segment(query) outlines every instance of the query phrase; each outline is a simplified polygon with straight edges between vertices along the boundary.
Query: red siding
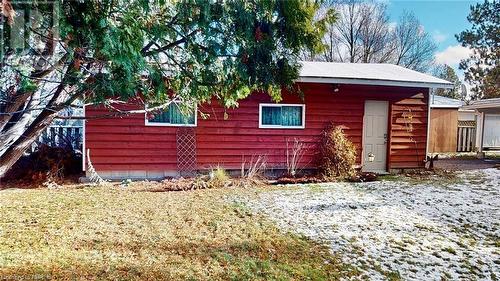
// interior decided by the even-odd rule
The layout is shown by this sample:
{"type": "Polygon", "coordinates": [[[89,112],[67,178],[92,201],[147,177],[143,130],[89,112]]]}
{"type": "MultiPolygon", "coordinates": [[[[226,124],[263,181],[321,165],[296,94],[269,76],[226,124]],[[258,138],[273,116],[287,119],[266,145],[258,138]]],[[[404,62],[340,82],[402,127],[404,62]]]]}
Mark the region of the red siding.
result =
{"type": "MultiPolygon", "coordinates": [[[[391,101],[390,120],[389,168],[409,168],[422,166],[426,148],[427,106],[427,89],[341,85],[339,92],[334,93],[331,84],[301,84],[304,95],[304,102],[296,95],[285,94],[282,103],[305,103],[306,124],[304,129],[259,129],[259,103],[271,102],[266,94],[255,94],[240,102],[239,108],[226,110],[228,119],[224,120],[224,109],[215,102],[198,106],[199,110],[209,116],[205,120],[198,114],[198,126],[196,127],[197,165],[199,169],[206,169],[218,164],[230,169],[240,169],[243,158],[248,163],[253,156],[266,155],[268,167],[284,168],[286,160],[286,144],[288,140],[291,145],[296,137],[306,143],[308,148],[302,160],[302,166],[314,167],[315,148],[321,132],[330,121],[346,126],[345,132],[358,147],[358,154],[361,156],[364,103],[366,99],[391,101]],[[413,116],[413,132],[408,132],[403,114],[408,115],[410,109],[413,116]],[[413,137],[417,145],[410,140],[409,136],[413,137]]],[[[172,171],[177,169],[176,137],[177,127],[153,127],[144,125],[144,113],[119,118],[89,119],[86,125],[86,148],[91,149],[91,160],[97,170],[108,171],[142,170],[155,171],[167,170],[172,171]]],[[[86,117],[107,114],[106,109],[86,107],[86,117]]]]}
{"type": "Polygon", "coordinates": [[[426,153],[428,113],[428,92],[423,89],[418,93],[410,96],[393,102],[391,108],[391,126],[389,166],[393,169],[404,168],[423,167],[426,153]],[[412,116],[412,130],[410,133],[407,124],[409,118],[404,116],[412,116]]]}

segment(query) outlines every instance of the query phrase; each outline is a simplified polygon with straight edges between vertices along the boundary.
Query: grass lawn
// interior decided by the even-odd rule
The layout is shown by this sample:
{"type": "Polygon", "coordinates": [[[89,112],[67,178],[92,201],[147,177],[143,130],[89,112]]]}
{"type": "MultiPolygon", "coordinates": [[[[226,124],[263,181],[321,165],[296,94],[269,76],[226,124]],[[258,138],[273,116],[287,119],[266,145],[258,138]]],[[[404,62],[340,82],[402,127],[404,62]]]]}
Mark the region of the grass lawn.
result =
{"type": "Polygon", "coordinates": [[[156,192],[140,191],[134,188],[121,189],[117,187],[87,187],[54,190],[42,189],[12,189],[0,190],[0,279],[60,279],[64,280],[87,279],[111,279],[152,280],[156,279],[213,280],[333,280],[357,274],[350,265],[342,264],[339,259],[328,252],[328,248],[298,236],[280,231],[260,215],[253,214],[243,206],[230,203],[223,199],[230,192],[252,192],[247,190],[236,189],[203,190],[188,192],[156,192]]]}

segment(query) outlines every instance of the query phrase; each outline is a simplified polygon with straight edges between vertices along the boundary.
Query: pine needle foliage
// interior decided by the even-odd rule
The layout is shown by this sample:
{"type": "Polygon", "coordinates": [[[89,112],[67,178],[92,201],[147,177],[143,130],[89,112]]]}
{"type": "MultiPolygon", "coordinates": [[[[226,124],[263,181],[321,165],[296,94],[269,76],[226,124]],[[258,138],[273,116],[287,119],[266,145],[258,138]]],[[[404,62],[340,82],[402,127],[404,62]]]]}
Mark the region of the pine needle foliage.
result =
{"type": "MultiPolygon", "coordinates": [[[[80,87],[91,92],[87,98],[102,102],[109,98],[129,99],[141,92],[149,103],[162,103],[169,99],[172,92],[186,100],[210,101],[214,96],[227,106],[236,106],[238,99],[244,98],[254,91],[265,91],[275,100],[281,99],[281,87],[292,89],[293,82],[298,76],[299,66],[298,61],[301,51],[305,49],[317,52],[323,48],[321,40],[329,15],[319,19],[314,18],[320,5],[314,1],[290,0],[286,1],[268,0],[247,1],[243,0],[217,1],[195,1],[191,0],[171,1],[154,0],[150,1],[136,0],[126,1],[90,0],[86,1],[65,1],[61,3],[64,16],[60,24],[62,37],[71,37],[68,45],[76,50],[82,50],[93,65],[97,60],[106,71],[92,75],[91,83],[78,83],[80,87]]],[[[90,62],[82,61],[82,65],[90,62]]]]}
{"type": "Polygon", "coordinates": [[[477,3],[470,6],[470,12],[467,18],[471,25],[470,28],[456,35],[457,40],[462,46],[472,50],[470,56],[460,62],[460,69],[464,71],[465,79],[472,87],[471,96],[472,99],[491,98],[496,98],[500,97],[500,14],[500,1],[496,0],[491,1],[486,0],[482,3],[477,3]]]}
{"type": "Polygon", "coordinates": [[[313,0],[229,0],[225,1],[211,0],[149,0],[21,1],[1,0],[0,24],[4,34],[21,34],[14,22],[23,21],[21,10],[41,18],[31,25],[29,20],[23,30],[23,47],[14,40],[0,44],[0,111],[7,114],[0,116],[0,171],[0,178],[17,161],[61,110],[69,107],[78,99],[86,104],[103,105],[119,114],[133,114],[135,110],[118,110],[109,104],[137,100],[151,108],[167,105],[174,100],[187,104],[217,101],[226,107],[238,107],[238,101],[255,92],[267,93],[274,101],[280,101],[282,88],[300,95],[300,89],[294,86],[299,74],[301,54],[305,51],[317,53],[325,47],[321,40],[326,30],[326,23],[332,20],[334,14],[329,9],[324,16],[317,16],[321,2],[313,0]],[[27,124],[17,122],[23,119],[27,124]]]}

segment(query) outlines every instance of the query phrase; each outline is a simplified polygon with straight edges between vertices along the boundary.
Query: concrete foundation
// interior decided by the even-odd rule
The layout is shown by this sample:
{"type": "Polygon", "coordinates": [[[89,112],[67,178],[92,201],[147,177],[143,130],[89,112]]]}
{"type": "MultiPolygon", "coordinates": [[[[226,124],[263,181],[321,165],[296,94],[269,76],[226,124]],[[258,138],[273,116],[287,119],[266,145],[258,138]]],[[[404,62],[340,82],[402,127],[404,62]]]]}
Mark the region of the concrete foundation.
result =
{"type": "MultiPolygon", "coordinates": [[[[116,181],[125,179],[138,180],[161,180],[167,178],[180,177],[180,174],[176,171],[101,171],[98,172],[99,176],[106,180],[116,181]]],[[[87,171],[86,176],[87,177],[89,176],[87,171]]]]}

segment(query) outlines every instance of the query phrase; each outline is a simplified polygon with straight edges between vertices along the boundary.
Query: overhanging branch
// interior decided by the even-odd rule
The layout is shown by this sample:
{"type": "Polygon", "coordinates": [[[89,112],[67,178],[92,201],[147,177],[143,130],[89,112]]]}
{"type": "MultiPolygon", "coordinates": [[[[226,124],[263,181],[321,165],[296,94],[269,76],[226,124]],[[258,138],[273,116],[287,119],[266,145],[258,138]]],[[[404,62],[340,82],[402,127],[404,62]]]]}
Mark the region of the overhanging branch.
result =
{"type": "MultiPolygon", "coordinates": [[[[147,48],[142,48],[144,49],[140,52],[145,56],[149,56],[163,52],[181,44],[186,43],[188,38],[194,35],[200,31],[198,30],[194,30],[187,35],[178,40],[177,40],[166,45],[153,50],[147,51],[151,45],[147,48]]],[[[155,41],[148,43],[149,46],[149,44],[153,45],[157,43],[153,42],[155,41]]]]}

